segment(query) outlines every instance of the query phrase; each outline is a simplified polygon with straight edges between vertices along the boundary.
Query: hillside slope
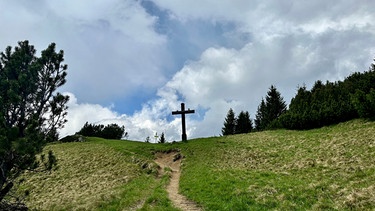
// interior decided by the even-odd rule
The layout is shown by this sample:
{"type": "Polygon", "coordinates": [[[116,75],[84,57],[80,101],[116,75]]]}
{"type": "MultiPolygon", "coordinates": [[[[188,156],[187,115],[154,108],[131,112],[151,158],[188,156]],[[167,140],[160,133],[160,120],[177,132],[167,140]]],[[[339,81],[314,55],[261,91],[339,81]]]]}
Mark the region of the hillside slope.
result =
{"type": "Polygon", "coordinates": [[[26,172],[20,179],[25,180],[18,191],[20,193],[29,190],[30,194],[26,199],[27,206],[32,209],[43,210],[135,210],[143,207],[144,210],[150,210],[150,207],[175,210],[168,199],[164,186],[168,183],[168,178],[157,178],[157,166],[153,161],[153,152],[160,146],[136,142],[113,140],[107,140],[99,138],[87,138],[87,142],[79,142],[54,144],[47,146],[45,150],[53,150],[57,157],[58,161],[58,168],[49,173],[41,172],[26,172]]]}
{"type": "Polygon", "coordinates": [[[334,126],[308,131],[296,131],[278,130],[239,135],[191,140],[187,143],[157,144],[89,138],[87,142],[49,145],[47,149],[52,149],[58,157],[59,168],[49,174],[28,173],[23,176],[25,180],[20,191],[29,189],[31,194],[27,199],[28,207],[42,210],[68,210],[72,209],[93,210],[177,210],[172,205],[165,190],[169,177],[165,176],[161,178],[157,177],[157,167],[153,160],[156,152],[179,149],[184,156],[181,168],[180,192],[207,210],[288,210],[292,209],[305,210],[336,209],[375,209],[375,122],[356,120],[334,126]]]}
{"type": "Polygon", "coordinates": [[[307,131],[295,131],[279,130],[215,138],[195,140],[182,148],[186,158],[183,168],[180,186],[183,193],[208,210],[287,210],[296,209],[301,210],[342,209],[375,209],[375,123],[356,120],[333,126],[307,131]]]}

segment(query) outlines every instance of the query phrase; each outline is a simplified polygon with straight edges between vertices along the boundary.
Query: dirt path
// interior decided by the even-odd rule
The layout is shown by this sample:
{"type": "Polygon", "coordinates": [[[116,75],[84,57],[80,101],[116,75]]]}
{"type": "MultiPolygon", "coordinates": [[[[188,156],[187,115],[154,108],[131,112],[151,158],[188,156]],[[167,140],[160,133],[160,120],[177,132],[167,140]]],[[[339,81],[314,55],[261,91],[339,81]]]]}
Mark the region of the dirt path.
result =
{"type": "Polygon", "coordinates": [[[167,187],[167,191],[169,195],[169,197],[175,206],[185,211],[198,211],[203,210],[195,204],[195,202],[189,200],[184,196],[180,194],[179,193],[179,182],[181,173],[180,170],[181,160],[181,156],[179,152],[171,152],[169,153],[157,153],[155,162],[161,167],[159,174],[161,175],[164,174],[164,167],[168,167],[172,170],[170,182],[168,186],[167,187]]]}

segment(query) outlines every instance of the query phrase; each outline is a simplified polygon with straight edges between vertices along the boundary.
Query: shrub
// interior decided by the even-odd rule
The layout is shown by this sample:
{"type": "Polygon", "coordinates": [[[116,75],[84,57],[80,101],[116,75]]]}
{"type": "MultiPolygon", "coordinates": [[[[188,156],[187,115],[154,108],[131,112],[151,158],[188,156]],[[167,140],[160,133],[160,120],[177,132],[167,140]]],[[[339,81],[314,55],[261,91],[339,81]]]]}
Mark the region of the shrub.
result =
{"type": "Polygon", "coordinates": [[[76,134],[84,136],[97,137],[99,137],[107,139],[120,139],[127,136],[128,134],[129,133],[125,132],[125,128],[124,126],[120,127],[119,125],[115,124],[110,124],[106,126],[102,125],[98,125],[90,124],[87,121],[80,131],[76,133],[76,134]]]}

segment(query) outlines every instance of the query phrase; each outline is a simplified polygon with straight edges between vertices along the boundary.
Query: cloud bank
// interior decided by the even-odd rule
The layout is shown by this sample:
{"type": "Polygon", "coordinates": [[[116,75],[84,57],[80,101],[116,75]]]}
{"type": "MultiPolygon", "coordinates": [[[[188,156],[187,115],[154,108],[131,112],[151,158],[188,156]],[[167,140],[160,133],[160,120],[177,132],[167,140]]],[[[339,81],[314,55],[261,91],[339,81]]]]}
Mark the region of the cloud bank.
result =
{"type": "Polygon", "coordinates": [[[156,0],[148,1],[121,0],[97,1],[11,1],[0,0],[0,22],[4,29],[12,29],[3,32],[0,42],[2,48],[28,38],[39,49],[43,49],[51,42],[56,42],[58,48],[64,49],[68,66],[68,82],[62,90],[71,96],[67,126],[61,131],[62,135],[71,134],[79,130],[86,121],[93,123],[117,123],[125,126],[132,140],[144,141],[146,137],[164,132],[168,141],[180,140],[181,126],[179,117],[170,115],[172,111],[179,109],[182,101],[187,107],[197,110],[195,114],[187,116],[188,138],[220,135],[226,112],[232,107],[236,113],[247,109],[253,119],[258,105],[270,86],[275,85],[287,102],[294,96],[298,86],[306,84],[309,88],[317,80],[342,80],[352,72],[367,70],[375,54],[375,16],[372,10],[375,6],[375,2],[343,0],[329,2],[321,0],[307,2],[294,0],[279,1],[235,0],[215,1],[211,0],[193,1],[156,0]]]}

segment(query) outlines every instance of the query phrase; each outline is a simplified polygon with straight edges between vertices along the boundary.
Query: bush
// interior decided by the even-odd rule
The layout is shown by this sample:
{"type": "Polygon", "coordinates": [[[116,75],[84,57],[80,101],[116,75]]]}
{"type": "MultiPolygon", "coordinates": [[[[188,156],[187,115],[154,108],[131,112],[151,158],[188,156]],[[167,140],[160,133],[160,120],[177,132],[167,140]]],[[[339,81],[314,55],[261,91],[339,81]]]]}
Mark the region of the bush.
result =
{"type": "Polygon", "coordinates": [[[102,125],[98,125],[90,124],[87,121],[80,131],[75,134],[78,135],[94,137],[99,137],[107,139],[120,139],[127,136],[128,134],[129,133],[125,132],[125,128],[124,126],[120,127],[119,125],[115,124],[110,124],[106,126],[102,125]]]}

